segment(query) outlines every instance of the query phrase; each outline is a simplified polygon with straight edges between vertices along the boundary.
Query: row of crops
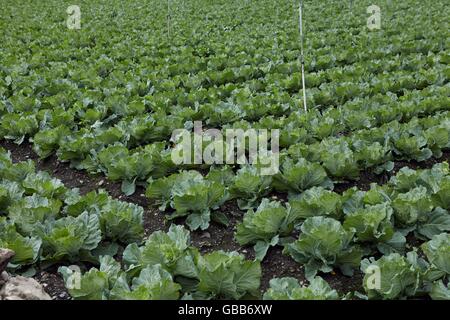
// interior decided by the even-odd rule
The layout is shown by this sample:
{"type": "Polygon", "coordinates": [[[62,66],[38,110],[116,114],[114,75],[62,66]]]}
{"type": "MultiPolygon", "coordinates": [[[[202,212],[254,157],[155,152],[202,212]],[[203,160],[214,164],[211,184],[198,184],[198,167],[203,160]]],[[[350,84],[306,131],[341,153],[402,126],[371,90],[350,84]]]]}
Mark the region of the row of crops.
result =
{"type": "MultiPolygon", "coordinates": [[[[260,264],[269,246],[284,244],[284,252],[296,261],[305,265],[305,274],[312,284],[301,287],[295,278],[272,279],[270,289],[264,294],[264,298],[285,299],[338,299],[338,294],[320,277],[316,277],[318,272],[330,272],[335,268],[340,268],[343,274],[351,276],[355,268],[361,267],[363,271],[373,265],[379,266],[382,276],[379,289],[367,289],[368,297],[394,299],[404,295],[429,294],[434,298],[448,298],[448,290],[442,281],[448,276],[450,215],[450,171],[447,163],[434,165],[432,169],[416,170],[404,168],[384,186],[374,184],[368,192],[352,188],[341,195],[320,187],[312,187],[285,205],[265,198],[254,212],[251,208],[237,227],[236,240],[241,244],[255,243],[256,260],[250,261],[237,252],[215,251],[202,255],[197,248],[190,245],[190,234],[184,227],[173,224],[168,232],[156,231],[140,246],[140,241],[143,237],[143,207],[113,199],[103,190],[80,195],[78,189],[68,189],[58,180],[41,171],[36,172],[32,161],[12,163],[8,153],[1,149],[0,190],[2,211],[7,215],[0,218],[0,246],[12,249],[17,253],[8,267],[19,269],[32,265],[48,266],[66,262],[87,262],[100,265],[79,277],[79,287],[73,287],[75,270],[68,267],[60,267],[72,297],[84,299],[169,299],[182,297],[189,299],[258,297],[261,274],[260,264]],[[410,233],[425,241],[420,247],[427,259],[421,258],[415,250],[407,250],[405,236],[410,233]],[[128,244],[122,253],[122,264],[112,257],[118,253],[119,244],[128,244]],[[302,230],[298,239],[288,239],[296,227],[302,230]],[[378,253],[384,254],[380,259],[375,258],[378,253]],[[407,251],[406,258],[402,256],[407,251]]],[[[186,176],[186,180],[197,178],[186,176]]]]}
{"type": "MultiPolygon", "coordinates": [[[[17,252],[9,267],[12,272],[30,274],[56,265],[73,299],[234,299],[253,298],[278,299],[394,299],[420,297],[450,300],[450,169],[447,161],[450,147],[450,69],[448,7],[444,1],[380,1],[382,29],[370,31],[366,26],[368,1],[305,1],[305,71],[308,112],[303,111],[298,26],[297,1],[208,1],[204,0],[174,1],[168,10],[167,1],[77,1],[81,11],[81,30],[66,29],[68,1],[47,0],[26,2],[12,1],[0,9],[1,46],[0,51],[0,138],[24,146],[30,145],[41,161],[54,157],[72,169],[120,183],[123,194],[129,196],[142,191],[149,202],[144,207],[113,197],[100,188],[86,193],[68,187],[49,173],[37,170],[34,161],[13,162],[7,150],[0,149],[0,246],[17,252]],[[279,129],[279,171],[273,175],[261,175],[261,166],[252,164],[175,164],[172,159],[174,129],[193,129],[195,121],[201,121],[205,130],[213,127],[223,133],[230,129],[279,129]],[[190,234],[205,232],[214,224],[231,231],[234,245],[251,249],[251,257],[229,250],[203,251],[192,243],[190,234]],[[298,277],[273,277],[267,289],[260,290],[265,261],[273,247],[282,248],[282,255],[298,264],[298,277]],[[363,273],[356,290],[336,290],[323,279],[336,272],[346,277],[363,273]],[[169,229],[146,232],[143,224],[152,218],[146,207],[165,217],[169,229]],[[237,222],[230,218],[229,207],[241,212],[237,222]],[[358,183],[370,176],[370,186],[358,183]]],[[[202,152],[214,143],[205,138],[202,152]]],[[[223,148],[235,148],[224,141],[223,148]]]]}

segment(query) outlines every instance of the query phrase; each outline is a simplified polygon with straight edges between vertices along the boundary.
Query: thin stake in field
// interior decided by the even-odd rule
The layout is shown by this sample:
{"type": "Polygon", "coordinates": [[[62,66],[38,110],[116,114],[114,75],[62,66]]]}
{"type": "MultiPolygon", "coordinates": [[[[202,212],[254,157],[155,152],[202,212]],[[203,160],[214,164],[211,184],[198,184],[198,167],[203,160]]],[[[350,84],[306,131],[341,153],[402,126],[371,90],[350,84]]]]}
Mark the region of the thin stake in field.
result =
{"type": "Polygon", "coordinates": [[[392,22],[394,9],[392,6],[392,2],[391,0],[387,0],[387,15],[389,18],[389,24],[393,23],[392,22]]]}
{"type": "Polygon", "coordinates": [[[167,0],[167,30],[168,38],[170,38],[170,0],[167,0]]]}
{"type": "Polygon", "coordinates": [[[301,64],[302,82],[303,102],[305,112],[307,112],[306,91],[305,79],[304,70],[304,50],[303,43],[304,39],[303,30],[303,20],[302,16],[303,6],[303,2],[304,1],[300,0],[299,5],[299,29],[300,33],[301,53],[301,64]]]}

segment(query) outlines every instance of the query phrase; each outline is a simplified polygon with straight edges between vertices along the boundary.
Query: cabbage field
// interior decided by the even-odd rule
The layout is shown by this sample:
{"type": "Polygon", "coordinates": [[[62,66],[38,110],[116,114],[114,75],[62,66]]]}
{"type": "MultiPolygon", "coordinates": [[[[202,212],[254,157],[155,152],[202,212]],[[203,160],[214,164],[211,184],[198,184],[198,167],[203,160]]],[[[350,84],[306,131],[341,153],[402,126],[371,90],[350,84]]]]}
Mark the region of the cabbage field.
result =
{"type": "Polygon", "coordinates": [[[359,1],[315,0],[3,0],[0,11],[0,248],[14,251],[3,268],[0,255],[0,296],[2,300],[1,271],[35,279],[53,300],[211,300],[228,299],[301,300],[419,299],[450,300],[450,43],[449,2],[444,0],[363,0],[359,1]]]}

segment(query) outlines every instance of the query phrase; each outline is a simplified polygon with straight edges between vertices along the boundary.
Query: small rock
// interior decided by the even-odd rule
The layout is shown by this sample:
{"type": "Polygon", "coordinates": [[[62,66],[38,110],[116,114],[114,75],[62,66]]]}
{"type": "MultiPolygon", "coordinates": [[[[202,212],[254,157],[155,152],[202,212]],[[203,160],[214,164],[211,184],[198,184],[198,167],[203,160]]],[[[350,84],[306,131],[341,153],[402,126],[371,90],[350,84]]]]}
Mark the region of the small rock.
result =
{"type": "Polygon", "coordinates": [[[211,244],[207,242],[202,242],[204,241],[200,242],[199,241],[199,246],[202,247],[211,247],[211,244]]]}
{"type": "Polygon", "coordinates": [[[31,278],[21,277],[23,276],[17,276],[9,279],[0,290],[0,300],[51,300],[51,297],[44,291],[42,286],[35,280],[31,278]]]}
{"type": "Polygon", "coordinates": [[[79,183],[83,184],[85,182],[83,180],[79,180],[79,183]]]}
{"type": "Polygon", "coordinates": [[[242,250],[243,253],[247,253],[248,251],[245,249],[242,250]]]}
{"type": "Polygon", "coordinates": [[[59,294],[59,298],[65,298],[66,297],[66,293],[62,292],[64,293],[59,294]]]}
{"type": "Polygon", "coordinates": [[[9,281],[10,277],[10,275],[5,271],[3,271],[0,275],[0,279],[6,282],[9,281]]]}
{"type": "Polygon", "coordinates": [[[105,180],[100,180],[98,183],[99,186],[103,185],[104,181],[105,180]]]}
{"type": "Polygon", "coordinates": [[[207,239],[211,238],[211,234],[208,232],[204,232],[201,236],[201,238],[209,238],[207,239]]]}
{"type": "Polygon", "coordinates": [[[0,273],[2,273],[6,268],[8,264],[15,255],[14,251],[8,249],[4,249],[0,248],[0,273]]]}
{"type": "Polygon", "coordinates": [[[0,275],[0,288],[8,281],[10,277],[6,271],[3,271],[0,275]]]}

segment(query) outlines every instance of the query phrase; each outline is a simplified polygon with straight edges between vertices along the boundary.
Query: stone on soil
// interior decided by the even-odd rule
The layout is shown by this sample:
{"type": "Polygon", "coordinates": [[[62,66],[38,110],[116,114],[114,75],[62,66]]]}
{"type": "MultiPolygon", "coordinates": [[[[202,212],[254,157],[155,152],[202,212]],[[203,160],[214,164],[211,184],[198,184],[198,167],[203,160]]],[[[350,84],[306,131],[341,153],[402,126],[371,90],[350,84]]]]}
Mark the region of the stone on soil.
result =
{"type": "Polygon", "coordinates": [[[0,274],[5,270],[8,264],[15,255],[14,251],[7,249],[0,248],[0,274]]]}
{"type": "Polygon", "coordinates": [[[8,281],[4,284],[0,290],[0,300],[51,300],[51,297],[44,291],[42,286],[34,279],[20,276],[10,277],[8,281]]]}
{"type": "Polygon", "coordinates": [[[7,249],[0,248],[0,300],[51,300],[51,297],[44,291],[42,286],[34,279],[21,276],[11,277],[5,270],[8,264],[15,255],[14,251],[7,249]]]}

